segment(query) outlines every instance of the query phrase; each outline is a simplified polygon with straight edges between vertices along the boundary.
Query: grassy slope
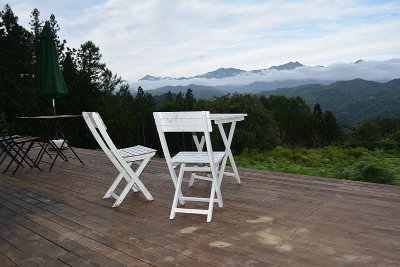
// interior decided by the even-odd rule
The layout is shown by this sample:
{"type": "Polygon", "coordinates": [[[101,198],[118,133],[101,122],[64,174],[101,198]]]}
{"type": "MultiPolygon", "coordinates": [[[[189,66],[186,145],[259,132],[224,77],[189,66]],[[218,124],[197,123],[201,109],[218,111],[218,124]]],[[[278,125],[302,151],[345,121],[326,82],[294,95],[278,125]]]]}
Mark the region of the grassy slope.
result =
{"type": "Polygon", "coordinates": [[[235,161],[239,166],[274,171],[309,175],[316,176],[332,177],[344,179],[362,180],[372,182],[400,184],[400,159],[398,154],[385,152],[380,150],[370,151],[364,148],[341,148],[332,146],[323,148],[313,149],[306,149],[302,148],[290,149],[279,146],[270,151],[244,151],[241,155],[235,156],[235,161]]]}

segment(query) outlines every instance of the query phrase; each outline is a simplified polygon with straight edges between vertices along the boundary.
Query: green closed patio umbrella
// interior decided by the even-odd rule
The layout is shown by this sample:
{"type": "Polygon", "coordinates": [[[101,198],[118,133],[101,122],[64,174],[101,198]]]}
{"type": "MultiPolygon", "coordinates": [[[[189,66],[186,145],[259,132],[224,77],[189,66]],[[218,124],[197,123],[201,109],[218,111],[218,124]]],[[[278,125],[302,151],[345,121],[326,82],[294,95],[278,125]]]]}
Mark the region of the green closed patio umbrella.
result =
{"type": "Polygon", "coordinates": [[[68,94],[68,92],[60,67],[56,48],[54,40],[54,36],[51,30],[50,26],[48,22],[46,22],[41,33],[40,38],[39,50],[38,63],[38,87],[39,93],[48,96],[52,97],[53,109],[53,114],[56,115],[55,99],[63,95],[68,94]]]}

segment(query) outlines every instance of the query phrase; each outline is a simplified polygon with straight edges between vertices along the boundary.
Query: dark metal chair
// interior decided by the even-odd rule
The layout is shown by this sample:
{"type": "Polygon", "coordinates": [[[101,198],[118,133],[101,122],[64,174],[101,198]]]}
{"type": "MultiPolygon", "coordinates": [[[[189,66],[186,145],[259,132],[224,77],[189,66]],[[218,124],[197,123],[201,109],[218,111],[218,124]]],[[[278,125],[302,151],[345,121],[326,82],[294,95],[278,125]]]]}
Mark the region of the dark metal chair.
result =
{"type": "Polygon", "coordinates": [[[31,168],[36,168],[42,171],[38,165],[40,158],[44,153],[46,148],[42,141],[40,137],[29,136],[11,135],[9,133],[5,116],[4,114],[0,114],[0,147],[1,151],[0,156],[0,165],[8,158],[10,159],[6,168],[2,173],[6,173],[14,162],[17,165],[12,172],[13,176],[20,167],[24,167],[23,164],[27,165],[31,168]],[[38,154],[34,160],[28,155],[35,143],[39,144],[40,149],[38,154]]]}

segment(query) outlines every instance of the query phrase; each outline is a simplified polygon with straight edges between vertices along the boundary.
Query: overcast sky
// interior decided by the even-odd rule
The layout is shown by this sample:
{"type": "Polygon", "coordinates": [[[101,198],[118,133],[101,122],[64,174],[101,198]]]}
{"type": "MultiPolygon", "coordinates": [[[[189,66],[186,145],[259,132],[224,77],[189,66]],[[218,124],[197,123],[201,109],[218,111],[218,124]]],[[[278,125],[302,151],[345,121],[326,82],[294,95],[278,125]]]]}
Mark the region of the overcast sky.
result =
{"type": "Polygon", "coordinates": [[[91,40],[99,47],[103,56],[103,60],[112,71],[121,75],[124,80],[134,81],[146,75],[179,77],[199,75],[222,67],[233,67],[246,70],[261,69],[291,61],[298,61],[306,65],[328,65],[338,62],[350,62],[361,58],[367,60],[385,60],[393,58],[400,58],[400,1],[377,1],[329,0],[261,1],[241,0],[211,1],[201,0],[197,1],[149,0],[128,1],[118,0],[71,0],[67,1],[55,0],[1,0],[2,6],[8,3],[19,18],[20,24],[29,29],[30,12],[36,7],[40,10],[42,20],[48,19],[51,13],[55,15],[61,29],[59,35],[66,40],[69,47],[77,48],[87,40],[91,40]]]}

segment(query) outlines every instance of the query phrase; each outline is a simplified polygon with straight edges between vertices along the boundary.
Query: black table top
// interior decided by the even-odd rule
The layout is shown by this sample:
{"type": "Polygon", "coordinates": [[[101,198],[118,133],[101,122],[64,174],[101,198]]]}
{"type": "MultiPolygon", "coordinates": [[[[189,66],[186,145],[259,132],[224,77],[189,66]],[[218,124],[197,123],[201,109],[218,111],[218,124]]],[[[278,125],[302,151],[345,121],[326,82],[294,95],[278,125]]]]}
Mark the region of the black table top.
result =
{"type": "Polygon", "coordinates": [[[16,117],[19,119],[44,119],[48,120],[55,119],[69,118],[73,118],[82,117],[82,115],[52,115],[50,116],[26,116],[16,117]]]}

